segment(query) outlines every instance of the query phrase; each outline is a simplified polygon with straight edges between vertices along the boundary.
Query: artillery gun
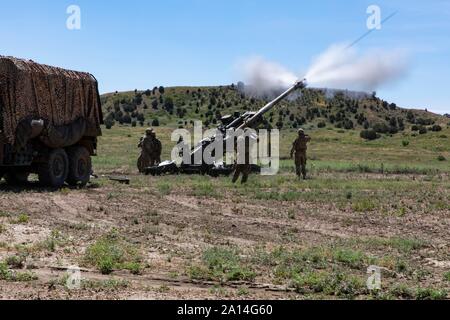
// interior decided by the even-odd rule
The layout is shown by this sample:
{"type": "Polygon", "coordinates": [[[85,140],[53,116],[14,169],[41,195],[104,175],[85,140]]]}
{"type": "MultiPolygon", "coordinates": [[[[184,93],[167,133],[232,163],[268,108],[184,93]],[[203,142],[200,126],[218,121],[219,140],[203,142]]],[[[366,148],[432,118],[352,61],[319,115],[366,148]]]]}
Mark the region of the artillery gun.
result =
{"type": "MultiPolygon", "coordinates": [[[[175,174],[207,174],[212,176],[225,175],[231,174],[233,167],[232,165],[220,163],[208,164],[203,160],[203,155],[206,148],[216,141],[217,134],[210,137],[206,138],[199,142],[190,152],[190,163],[182,162],[179,166],[173,161],[165,161],[156,166],[146,168],[145,174],[150,175],[175,174]],[[202,159],[202,163],[195,164],[195,159],[202,159]]],[[[304,80],[296,82],[293,86],[288,89],[276,98],[267,104],[257,112],[245,112],[244,114],[236,116],[224,116],[221,120],[221,124],[218,128],[218,134],[222,135],[225,146],[227,139],[232,138],[226,135],[233,130],[237,131],[249,128],[256,129],[263,121],[263,116],[274,108],[284,99],[297,90],[305,89],[307,85],[305,78],[304,80]]],[[[261,169],[257,166],[253,166],[252,171],[258,171],[261,169]]]]}

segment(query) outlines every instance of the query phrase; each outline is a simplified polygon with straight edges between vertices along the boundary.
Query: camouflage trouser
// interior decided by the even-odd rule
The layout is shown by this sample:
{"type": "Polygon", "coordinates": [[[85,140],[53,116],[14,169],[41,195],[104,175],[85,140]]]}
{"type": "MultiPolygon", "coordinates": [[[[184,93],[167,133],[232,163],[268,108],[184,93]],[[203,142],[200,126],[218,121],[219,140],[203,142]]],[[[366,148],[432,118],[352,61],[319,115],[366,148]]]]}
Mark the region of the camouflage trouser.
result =
{"type": "Polygon", "coordinates": [[[306,170],[307,160],[306,151],[304,152],[296,152],[295,157],[296,173],[299,177],[303,176],[303,178],[306,178],[306,170]]]}
{"type": "Polygon", "coordinates": [[[140,173],[144,173],[146,168],[153,166],[154,166],[155,162],[147,153],[143,152],[142,152],[138,160],[137,165],[138,169],[140,173]]]}
{"type": "Polygon", "coordinates": [[[233,183],[236,183],[238,180],[242,172],[242,178],[241,183],[243,184],[247,182],[249,175],[251,171],[251,166],[246,164],[236,164],[235,166],[235,170],[233,178],[233,183]]]}

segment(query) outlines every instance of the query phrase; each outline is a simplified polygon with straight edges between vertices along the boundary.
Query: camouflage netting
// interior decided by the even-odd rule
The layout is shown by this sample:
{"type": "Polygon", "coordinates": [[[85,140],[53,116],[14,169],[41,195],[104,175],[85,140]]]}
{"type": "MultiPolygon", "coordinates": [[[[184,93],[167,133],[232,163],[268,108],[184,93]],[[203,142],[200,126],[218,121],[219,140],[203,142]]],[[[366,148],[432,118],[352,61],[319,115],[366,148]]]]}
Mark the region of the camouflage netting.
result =
{"type": "MultiPolygon", "coordinates": [[[[72,133],[71,141],[73,140],[74,128],[79,128],[85,132],[76,131],[76,135],[95,137],[101,135],[100,125],[103,121],[97,83],[96,79],[88,73],[71,71],[39,64],[32,61],[27,61],[10,57],[0,56],[0,136],[11,144],[15,143],[18,127],[21,122],[33,119],[42,119],[45,123],[45,132],[60,132],[58,139],[65,138],[60,134],[65,132],[72,133]]],[[[46,138],[52,140],[52,136],[46,138]]]]}

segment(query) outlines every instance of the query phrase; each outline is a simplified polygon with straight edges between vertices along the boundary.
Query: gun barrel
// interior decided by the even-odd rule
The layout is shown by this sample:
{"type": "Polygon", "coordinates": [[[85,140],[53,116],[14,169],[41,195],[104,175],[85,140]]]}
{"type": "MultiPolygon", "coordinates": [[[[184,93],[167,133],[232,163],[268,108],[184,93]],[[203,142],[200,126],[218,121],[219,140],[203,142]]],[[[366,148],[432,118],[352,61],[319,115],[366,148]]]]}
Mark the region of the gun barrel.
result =
{"type": "Polygon", "coordinates": [[[275,99],[266,105],[247,121],[242,124],[238,129],[245,129],[246,127],[250,127],[255,124],[255,122],[259,119],[265,114],[271,110],[279,103],[285,98],[298,89],[303,89],[307,86],[306,79],[304,79],[304,80],[296,82],[293,86],[288,89],[275,99]]]}

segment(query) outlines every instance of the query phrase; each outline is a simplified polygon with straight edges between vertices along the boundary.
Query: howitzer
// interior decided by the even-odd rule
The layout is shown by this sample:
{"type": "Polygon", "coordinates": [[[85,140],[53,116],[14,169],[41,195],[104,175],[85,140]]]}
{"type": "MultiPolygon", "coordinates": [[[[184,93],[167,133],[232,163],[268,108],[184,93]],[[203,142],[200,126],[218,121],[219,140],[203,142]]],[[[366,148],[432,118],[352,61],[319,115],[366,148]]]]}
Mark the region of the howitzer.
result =
{"type": "MultiPolygon", "coordinates": [[[[232,165],[226,165],[222,163],[208,164],[203,160],[203,156],[205,149],[217,140],[217,134],[202,140],[192,149],[189,157],[190,161],[187,164],[184,160],[179,167],[174,161],[166,161],[157,166],[146,168],[145,173],[153,175],[159,175],[168,173],[173,174],[183,173],[188,174],[208,174],[213,176],[224,175],[229,175],[232,171],[232,165]],[[196,163],[196,159],[202,159],[200,163],[196,163]]],[[[270,111],[285,98],[297,90],[306,88],[306,78],[305,80],[296,82],[293,86],[288,89],[279,96],[267,104],[257,112],[247,112],[241,115],[235,116],[226,116],[221,119],[221,124],[218,128],[218,134],[221,134],[225,146],[227,140],[234,137],[226,136],[230,132],[242,131],[247,128],[256,129],[262,123],[264,115],[270,111]]],[[[258,171],[260,167],[253,166],[253,171],[258,171]]]]}

